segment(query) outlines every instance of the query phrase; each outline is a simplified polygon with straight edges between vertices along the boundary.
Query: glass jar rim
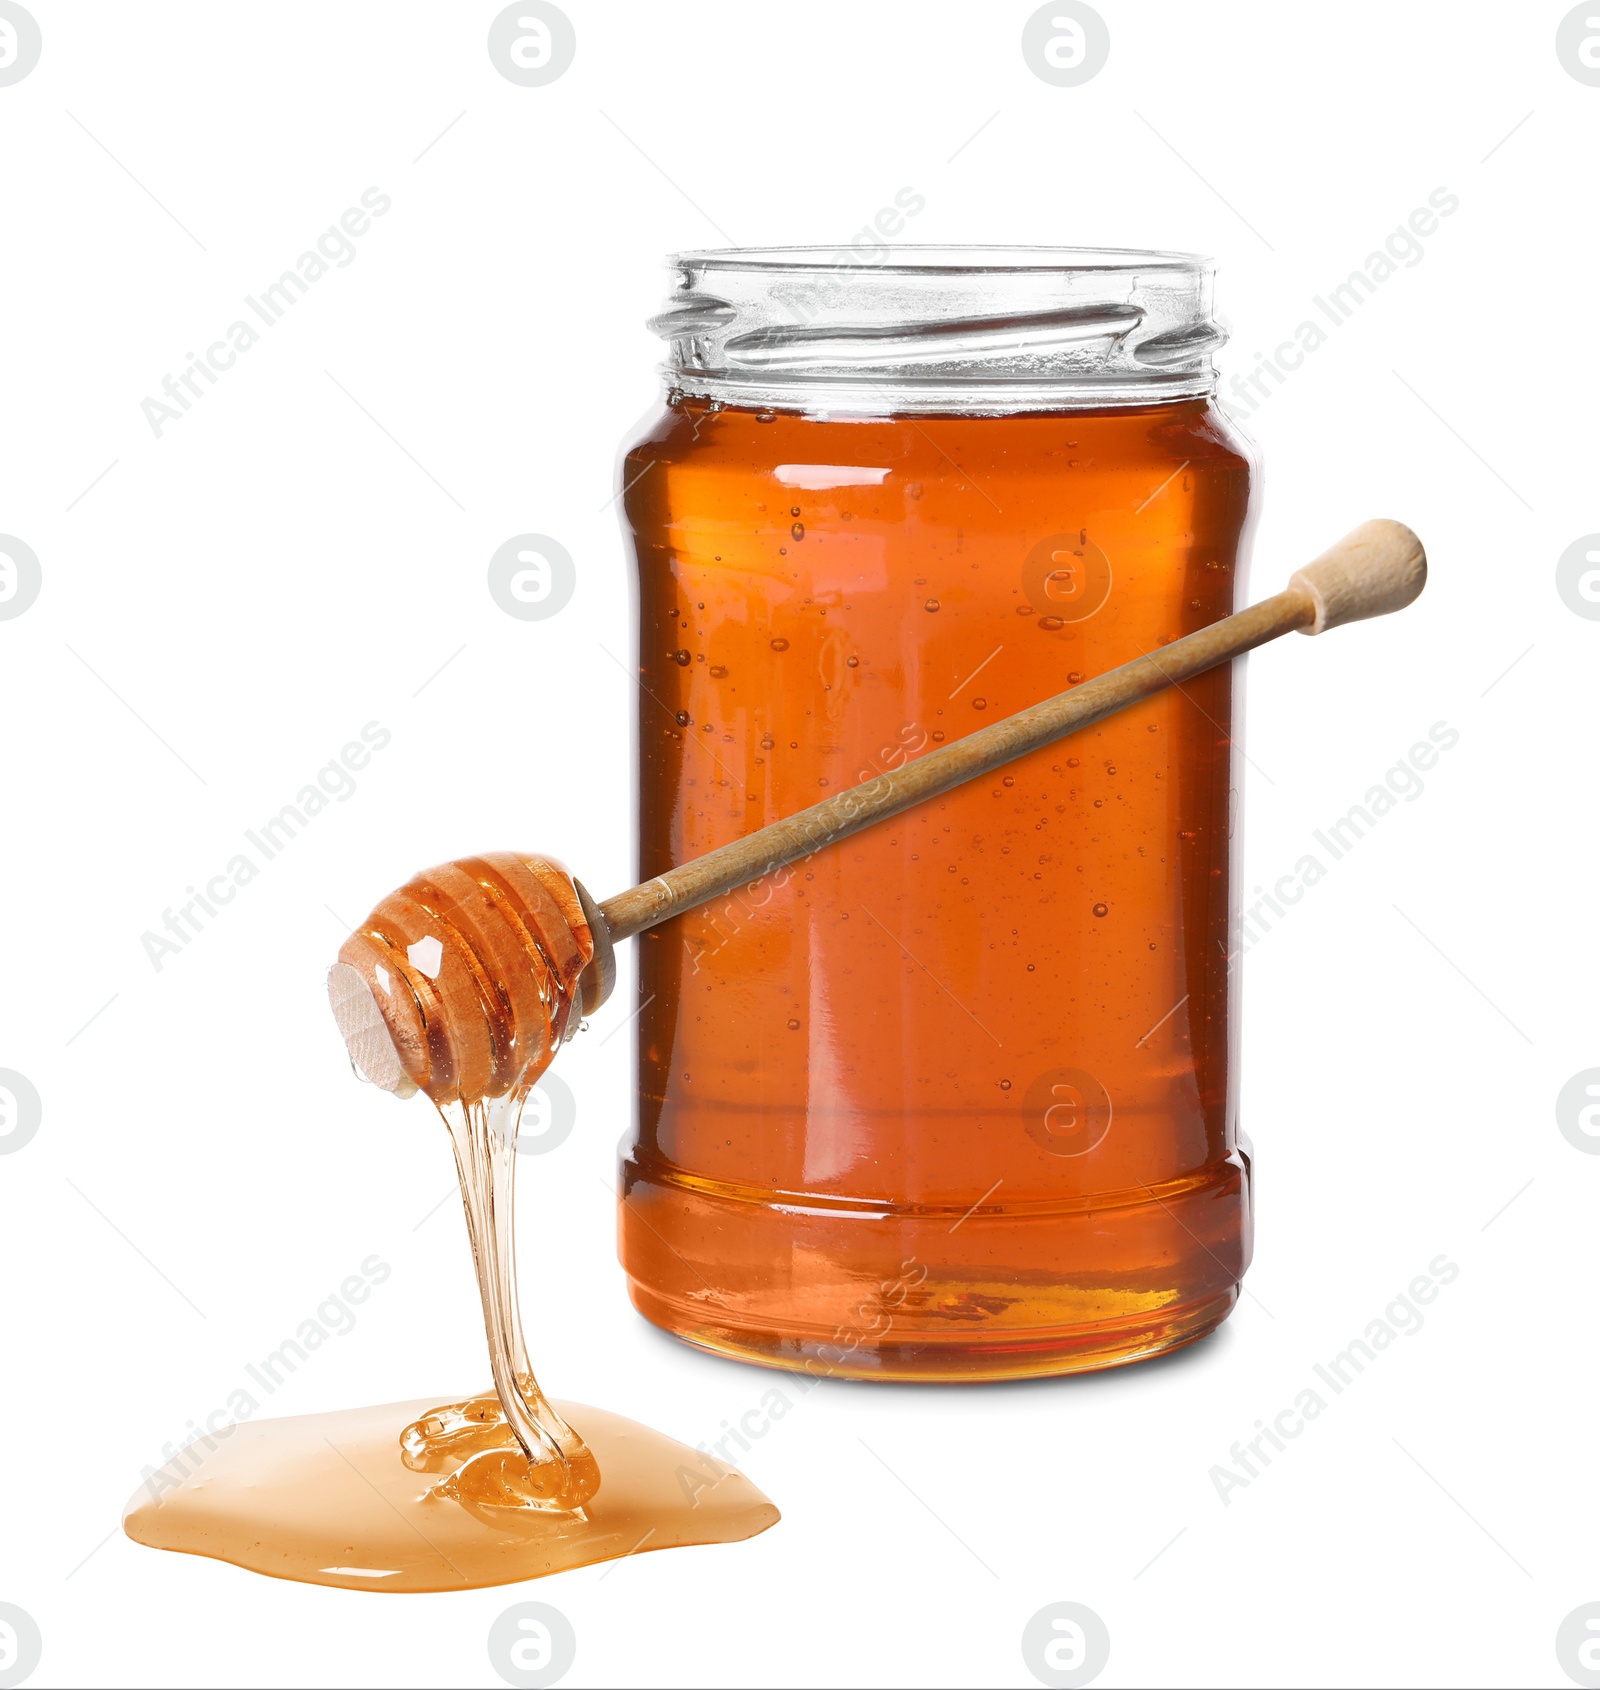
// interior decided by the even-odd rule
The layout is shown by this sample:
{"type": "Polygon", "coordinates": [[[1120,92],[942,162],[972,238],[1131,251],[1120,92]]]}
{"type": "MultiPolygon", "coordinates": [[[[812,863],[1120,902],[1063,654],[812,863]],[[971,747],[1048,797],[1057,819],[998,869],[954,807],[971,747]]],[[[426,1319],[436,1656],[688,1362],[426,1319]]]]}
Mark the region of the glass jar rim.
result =
{"type": "Polygon", "coordinates": [[[704,249],[672,256],[673,291],[649,327],[670,344],[665,373],[669,392],[740,405],[843,414],[984,413],[1097,408],[1203,396],[1215,389],[1212,354],[1227,338],[1210,311],[1215,266],[1201,255],[1111,248],[922,245],[875,247],[871,253],[806,246],[704,249]]]}
{"type": "MultiPolygon", "coordinates": [[[[889,248],[882,259],[860,259],[859,268],[879,272],[932,273],[946,275],[1025,272],[1067,272],[1135,270],[1213,271],[1214,260],[1206,255],[1170,250],[1018,245],[902,244],[889,248]]],[[[689,249],[670,254],[669,263],[710,270],[840,270],[840,250],[837,246],[798,245],[766,247],[689,249]]]]}

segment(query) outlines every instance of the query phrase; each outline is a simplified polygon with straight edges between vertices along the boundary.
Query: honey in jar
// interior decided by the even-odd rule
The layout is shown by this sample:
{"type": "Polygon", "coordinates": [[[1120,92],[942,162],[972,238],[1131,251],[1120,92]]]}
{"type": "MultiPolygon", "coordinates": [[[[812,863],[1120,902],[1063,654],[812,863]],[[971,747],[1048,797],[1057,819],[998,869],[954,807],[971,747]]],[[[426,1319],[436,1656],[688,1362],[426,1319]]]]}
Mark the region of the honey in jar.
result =
{"type": "MultiPolygon", "coordinates": [[[[619,1248],[634,1305],[655,1324],[701,1348],[774,1366],[869,1379],[960,1381],[1065,1373],[1148,1357],[1201,1338],[1232,1309],[1250,1252],[1250,1159],[1237,1122],[1231,921],[1236,899],[1239,676],[1224,666],[641,937],[639,948],[636,1129],[624,1155],[619,1248]]],[[[667,404],[621,472],[639,574],[639,872],[642,880],[1230,614],[1241,602],[1252,466],[1213,400],[1211,268],[1186,254],[901,248],[876,267],[844,267],[809,249],[683,254],[658,330],[670,343],[667,404]]]]}

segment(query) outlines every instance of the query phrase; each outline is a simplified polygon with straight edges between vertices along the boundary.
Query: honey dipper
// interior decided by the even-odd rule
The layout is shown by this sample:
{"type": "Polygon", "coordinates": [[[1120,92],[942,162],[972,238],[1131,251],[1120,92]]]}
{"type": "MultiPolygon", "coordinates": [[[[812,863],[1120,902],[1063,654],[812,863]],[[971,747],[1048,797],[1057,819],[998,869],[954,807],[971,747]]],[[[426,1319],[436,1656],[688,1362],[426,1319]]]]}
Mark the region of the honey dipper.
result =
{"type": "Polygon", "coordinates": [[[1426,558],[1419,538],[1401,523],[1376,519],[1362,525],[1292,576],[1286,589],[1260,603],[686,863],[598,904],[551,859],[500,854],[466,859],[426,872],[385,900],[345,945],[329,977],[330,998],[353,1065],[361,1076],[402,1097],[423,1089],[437,1104],[501,1095],[530,1086],[562,1040],[609,996],[615,979],[614,945],[624,940],[1296,629],[1309,634],[1403,609],[1426,584],[1426,558]]]}

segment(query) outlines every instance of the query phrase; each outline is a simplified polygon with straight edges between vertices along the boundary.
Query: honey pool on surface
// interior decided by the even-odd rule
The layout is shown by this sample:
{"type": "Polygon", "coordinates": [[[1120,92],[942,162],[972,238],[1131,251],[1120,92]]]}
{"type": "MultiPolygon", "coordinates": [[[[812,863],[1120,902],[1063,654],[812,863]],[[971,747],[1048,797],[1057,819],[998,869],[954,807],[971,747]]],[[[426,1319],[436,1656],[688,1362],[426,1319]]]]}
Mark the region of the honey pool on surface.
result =
{"type": "MultiPolygon", "coordinates": [[[[440,1475],[416,1471],[402,1459],[401,1433],[440,1407],[434,1399],[242,1424],[232,1428],[189,1478],[169,1466],[131,1499],[123,1524],[129,1538],[152,1547],[205,1555],[276,1577],[345,1588],[412,1593],[496,1586],[653,1549],[748,1539],[777,1521],[779,1512],[745,1477],[642,1425],[600,1409],[562,1402],[552,1405],[580,1434],[601,1469],[600,1488],[582,1509],[570,1512],[499,1508],[442,1493],[440,1475]]],[[[502,1422],[500,1446],[511,1460],[522,1456],[502,1422]]]]}

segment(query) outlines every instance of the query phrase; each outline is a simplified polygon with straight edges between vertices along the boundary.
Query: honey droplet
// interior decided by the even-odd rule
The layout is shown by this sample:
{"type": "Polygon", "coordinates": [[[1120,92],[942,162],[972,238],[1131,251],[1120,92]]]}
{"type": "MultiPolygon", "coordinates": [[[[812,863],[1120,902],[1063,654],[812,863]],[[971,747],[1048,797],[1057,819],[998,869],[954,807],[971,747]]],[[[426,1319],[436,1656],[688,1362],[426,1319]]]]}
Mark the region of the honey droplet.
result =
{"type": "Polygon", "coordinates": [[[771,639],[770,644],[771,648],[776,652],[781,652],[786,651],[789,647],[789,641],[784,638],[778,637],[771,639]]]}
{"type": "Polygon", "coordinates": [[[1014,787],[1015,783],[1014,777],[1010,776],[1005,776],[1001,778],[1003,786],[1008,787],[1014,787]]]}
{"type": "Polygon", "coordinates": [[[790,1018],[787,1023],[788,1030],[798,1030],[801,1024],[798,1019],[790,1018]]]}
{"type": "Polygon", "coordinates": [[[791,537],[797,542],[802,541],[805,536],[805,529],[802,523],[796,521],[791,528],[791,537]]]}
{"type": "Polygon", "coordinates": [[[1108,913],[1108,907],[1104,902],[1093,905],[1093,914],[1098,917],[1105,917],[1108,913]]]}
{"type": "Polygon", "coordinates": [[[712,665],[709,670],[709,674],[712,678],[719,679],[725,678],[728,673],[727,667],[723,665],[712,665]]]}
{"type": "Polygon", "coordinates": [[[688,666],[692,660],[691,653],[685,649],[678,649],[673,654],[673,661],[680,666],[688,666]]]}
{"type": "Polygon", "coordinates": [[[1031,616],[1035,613],[1032,605],[1020,604],[1016,608],[1017,614],[1024,616],[1031,616]]]}
{"type": "Polygon", "coordinates": [[[931,613],[939,611],[940,607],[940,601],[936,598],[930,598],[925,601],[924,609],[931,613]]]}
{"type": "Polygon", "coordinates": [[[764,735],[760,741],[760,745],[763,750],[770,750],[775,748],[775,741],[771,735],[764,735]]]}
{"type": "Polygon", "coordinates": [[[1008,1079],[1003,1079],[999,1081],[999,1088],[1003,1090],[1008,1090],[1012,1089],[1012,1082],[1008,1079]]]}
{"type": "Polygon", "coordinates": [[[980,696],[974,698],[972,702],[972,707],[977,710],[984,710],[987,706],[987,702],[985,697],[980,696]]]}
{"type": "Polygon", "coordinates": [[[847,667],[857,667],[859,664],[859,659],[852,655],[846,659],[847,667]]]}
{"type": "Polygon", "coordinates": [[[1063,619],[1055,616],[1046,616],[1040,618],[1038,625],[1043,631],[1059,631],[1064,625],[1063,619]]]}
{"type": "Polygon", "coordinates": [[[690,726],[692,722],[690,714],[685,710],[680,710],[675,714],[675,719],[680,727],[685,727],[690,726]]]}
{"type": "Polygon", "coordinates": [[[1082,673],[1077,671],[1069,671],[1067,679],[1070,684],[1075,686],[1081,683],[1083,679],[1082,673]]]}
{"type": "Polygon", "coordinates": [[[790,512],[791,516],[798,517],[801,513],[801,508],[797,506],[795,507],[791,507],[790,512]]]}

